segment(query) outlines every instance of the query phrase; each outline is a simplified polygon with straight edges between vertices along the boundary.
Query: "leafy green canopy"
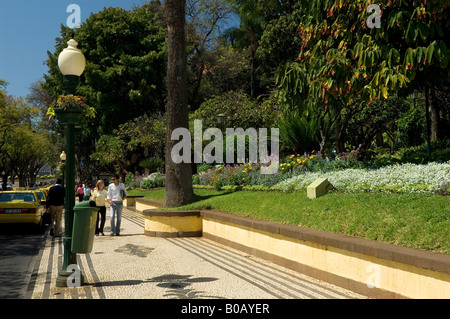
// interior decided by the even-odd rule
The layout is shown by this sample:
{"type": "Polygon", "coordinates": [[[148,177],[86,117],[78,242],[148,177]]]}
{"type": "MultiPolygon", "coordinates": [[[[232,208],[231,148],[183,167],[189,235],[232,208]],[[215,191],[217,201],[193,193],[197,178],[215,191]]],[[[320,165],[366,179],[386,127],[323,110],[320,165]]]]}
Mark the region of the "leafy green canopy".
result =
{"type": "Polygon", "coordinates": [[[165,91],[166,57],[166,32],[162,5],[157,0],[130,11],[119,8],[107,8],[100,12],[92,15],[75,31],[62,26],[61,31],[61,37],[57,39],[55,52],[48,54],[49,74],[45,76],[45,87],[55,99],[62,91],[62,76],[57,66],[58,55],[67,45],[67,41],[71,38],[75,38],[79,43],[78,47],[86,57],[86,69],[81,77],[77,93],[87,99],[88,104],[96,109],[97,114],[93,127],[97,126],[99,134],[107,134],[112,132],[117,126],[145,113],[150,114],[164,109],[165,91]]]}
{"type": "Polygon", "coordinates": [[[54,154],[56,154],[54,146],[50,141],[50,138],[48,133],[39,129],[37,121],[38,109],[29,105],[23,98],[15,98],[7,93],[5,88],[6,82],[0,79],[0,168],[2,183],[6,183],[7,176],[18,176],[19,180],[20,186],[26,186],[33,182],[37,171],[47,162],[55,162],[54,154]]]}
{"type": "Polygon", "coordinates": [[[427,1],[423,0],[406,1],[396,0],[385,0],[377,1],[381,14],[375,17],[376,11],[366,10],[372,1],[366,0],[355,1],[345,0],[326,1],[320,0],[312,1],[297,1],[296,15],[301,17],[296,32],[300,35],[298,43],[299,53],[296,61],[287,63],[279,72],[277,82],[287,104],[306,107],[307,105],[350,104],[357,99],[369,101],[385,98],[391,93],[406,89],[419,88],[432,84],[438,85],[449,82],[449,74],[448,64],[450,55],[448,34],[450,23],[450,6],[448,1],[442,0],[427,1]],[[369,27],[375,18],[380,18],[380,27],[369,27]]]}

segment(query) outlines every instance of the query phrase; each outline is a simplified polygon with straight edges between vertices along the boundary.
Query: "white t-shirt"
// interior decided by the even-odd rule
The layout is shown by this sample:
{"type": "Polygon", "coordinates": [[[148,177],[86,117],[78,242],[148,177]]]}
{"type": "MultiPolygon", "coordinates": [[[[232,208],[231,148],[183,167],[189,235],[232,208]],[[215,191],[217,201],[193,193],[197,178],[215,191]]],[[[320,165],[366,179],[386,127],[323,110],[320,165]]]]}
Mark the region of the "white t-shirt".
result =
{"type": "Polygon", "coordinates": [[[124,197],[127,196],[126,188],[125,187],[123,183],[119,183],[117,186],[113,183],[111,183],[108,187],[107,196],[107,200],[111,200],[114,202],[119,202],[123,200],[123,198],[121,195],[121,191],[123,191],[123,195],[124,197]]]}

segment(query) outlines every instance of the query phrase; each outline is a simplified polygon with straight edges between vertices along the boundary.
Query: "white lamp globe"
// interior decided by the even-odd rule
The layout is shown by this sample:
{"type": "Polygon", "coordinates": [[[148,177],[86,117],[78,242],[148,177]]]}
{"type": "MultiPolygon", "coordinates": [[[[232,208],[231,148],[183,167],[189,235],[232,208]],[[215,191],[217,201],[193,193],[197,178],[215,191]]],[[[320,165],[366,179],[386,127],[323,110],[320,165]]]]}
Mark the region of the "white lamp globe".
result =
{"type": "Polygon", "coordinates": [[[86,65],[86,61],[84,56],[82,52],[77,48],[78,42],[72,39],[68,43],[68,47],[63,50],[60,54],[58,58],[58,66],[60,70],[63,75],[69,75],[80,76],[83,72],[86,65]]]}

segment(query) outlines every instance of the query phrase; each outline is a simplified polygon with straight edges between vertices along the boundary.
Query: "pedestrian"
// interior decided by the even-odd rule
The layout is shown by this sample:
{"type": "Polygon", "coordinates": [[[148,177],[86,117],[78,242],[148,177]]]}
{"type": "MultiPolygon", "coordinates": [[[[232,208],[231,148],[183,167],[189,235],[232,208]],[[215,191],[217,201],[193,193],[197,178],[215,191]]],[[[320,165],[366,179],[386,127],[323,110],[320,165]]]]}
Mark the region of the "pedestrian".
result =
{"type": "Polygon", "coordinates": [[[49,208],[50,215],[51,219],[50,226],[50,236],[59,236],[59,233],[62,216],[63,208],[64,210],[65,190],[62,184],[62,179],[58,178],[56,181],[55,185],[50,188],[48,193],[47,204],[49,208]]]}
{"type": "Polygon", "coordinates": [[[82,184],[80,183],[77,189],[77,193],[79,201],[80,202],[82,202],[84,198],[84,190],[82,184]]]}
{"type": "Polygon", "coordinates": [[[89,200],[91,196],[91,189],[88,183],[85,184],[84,193],[84,200],[89,200]]]}
{"type": "Polygon", "coordinates": [[[97,216],[96,228],[95,233],[98,237],[99,234],[104,235],[103,229],[104,227],[106,216],[106,206],[105,206],[107,194],[104,183],[102,180],[98,180],[96,184],[96,187],[92,193],[92,199],[95,201],[96,205],[99,209],[97,216]]]}
{"type": "Polygon", "coordinates": [[[111,229],[110,234],[111,236],[115,234],[116,236],[120,235],[121,214],[123,207],[123,199],[125,199],[127,195],[126,189],[123,183],[120,183],[118,174],[114,174],[111,179],[113,183],[111,183],[108,187],[107,195],[107,199],[110,205],[110,219],[111,229]]]}

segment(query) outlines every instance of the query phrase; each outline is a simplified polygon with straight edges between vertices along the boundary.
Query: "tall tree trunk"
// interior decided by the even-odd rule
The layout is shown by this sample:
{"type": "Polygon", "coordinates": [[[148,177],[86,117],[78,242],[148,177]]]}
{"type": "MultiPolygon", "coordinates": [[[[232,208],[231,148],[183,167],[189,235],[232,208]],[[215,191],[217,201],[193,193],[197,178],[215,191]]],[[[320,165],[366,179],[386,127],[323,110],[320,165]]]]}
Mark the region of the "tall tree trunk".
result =
{"type": "Polygon", "coordinates": [[[188,128],[188,116],[187,97],[186,74],[185,31],[185,0],[165,0],[165,6],[168,28],[168,55],[167,78],[167,89],[168,91],[167,112],[166,162],[165,163],[166,170],[165,185],[164,206],[169,207],[179,206],[191,202],[193,198],[192,178],[191,163],[174,163],[171,157],[171,153],[173,146],[179,142],[171,139],[172,131],[177,128],[188,128]]]}
{"type": "Polygon", "coordinates": [[[430,90],[430,101],[429,108],[431,125],[430,130],[430,135],[431,141],[437,141],[441,136],[440,132],[441,128],[440,121],[440,111],[439,102],[437,99],[435,89],[432,87],[430,90]]]}
{"type": "Polygon", "coordinates": [[[194,110],[198,109],[199,105],[196,104],[196,101],[199,94],[199,91],[200,89],[204,71],[205,65],[204,63],[201,63],[201,67],[198,69],[197,80],[196,78],[194,85],[193,83],[194,89],[191,97],[189,100],[189,104],[191,107],[192,111],[196,111],[194,110]]]}
{"type": "Polygon", "coordinates": [[[251,66],[250,93],[250,97],[253,99],[255,95],[255,67],[256,55],[256,51],[258,48],[258,38],[256,32],[252,31],[251,32],[250,37],[252,54],[251,61],[251,66]]]}
{"type": "Polygon", "coordinates": [[[431,143],[430,138],[430,127],[431,125],[430,120],[430,116],[429,112],[430,108],[429,109],[430,102],[429,89],[427,85],[425,85],[424,90],[425,100],[425,104],[426,124],[426,137],[428,152],[428,156],[430,156],[431,143]]]}

